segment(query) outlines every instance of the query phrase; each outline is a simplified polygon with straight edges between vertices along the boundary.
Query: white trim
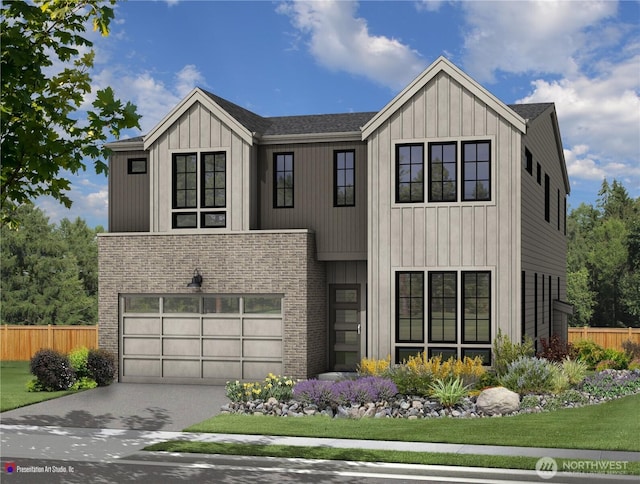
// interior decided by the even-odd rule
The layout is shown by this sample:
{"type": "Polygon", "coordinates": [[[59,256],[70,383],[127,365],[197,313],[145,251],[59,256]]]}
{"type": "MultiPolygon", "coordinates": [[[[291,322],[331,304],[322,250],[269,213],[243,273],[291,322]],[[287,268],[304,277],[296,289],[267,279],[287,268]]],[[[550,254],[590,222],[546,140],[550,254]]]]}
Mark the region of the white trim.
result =
{"type": "Polygon", "coordinates": [[[525,120],[464,72],[444,57],[440,56],[382,109],[362,128],[362,139],[366,140],[385,122],[396,112],[412,97],[420,91],[424,86],[441,72],[446,73],[460,84],[510,123],[522,133],[526,133],[526,124],[525,120]]]}
{"type": "MultiPolygon", "coordinates": [[[[175,229],[171,231],[161,232],[107,232],[96,234],[100,237],[106,237],[155,236],[197,235],[224,234],[218,229],[208,229],[175,229]]],[[[229,231],[225,232],[234,235],[246,235],[250,234],[254,235],[269,234],[288,234],[311,233],[316,233],[310,229],[282,229],[278,230],[270,229],[268,230],[257,230],[229,231]]]]}
{"type": "Polygon", "coordinates": [[[144,140],[133,141],[121,140],[105,143],[105,147],[115,152],[132,151],[144,150],[144,140]]]}

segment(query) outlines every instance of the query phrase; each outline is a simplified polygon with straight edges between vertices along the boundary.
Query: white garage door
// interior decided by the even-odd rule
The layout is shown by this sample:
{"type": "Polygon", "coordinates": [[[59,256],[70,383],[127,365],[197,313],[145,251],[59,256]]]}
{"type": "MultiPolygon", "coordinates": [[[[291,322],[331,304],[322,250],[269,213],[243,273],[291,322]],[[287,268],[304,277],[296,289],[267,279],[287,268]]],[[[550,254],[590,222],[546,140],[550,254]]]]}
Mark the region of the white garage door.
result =
{"type": "Polygon", "coordinates": [[[282,374],[282,295],[168,295],[164,296],[146,295],[125,295],[120,298],[120,381],[129,382],[205,383],[219,384],[231,380],[263,380],[268,373],[282,374]]]}

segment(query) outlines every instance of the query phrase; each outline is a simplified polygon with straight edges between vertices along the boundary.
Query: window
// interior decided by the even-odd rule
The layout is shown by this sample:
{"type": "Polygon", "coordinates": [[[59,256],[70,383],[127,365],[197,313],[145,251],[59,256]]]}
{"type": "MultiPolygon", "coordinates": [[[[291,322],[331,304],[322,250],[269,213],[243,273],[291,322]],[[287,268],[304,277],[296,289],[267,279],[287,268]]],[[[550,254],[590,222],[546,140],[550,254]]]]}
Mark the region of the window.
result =
{"type": "Polygon", "coordinates": [[[456,348],[439,348],[431,347],[428,351],[428,358],[432,358],[440,356],[442,361],[446,361],[449,359],[454,358],[454,359],[458,357],[458,353],[456,348]]]}
{"type": "Polygon", "coordinates": [[[226,152],[217,152],[213,153],[190,153],[173,155],[172,228],[226,228],[226,211],[205,211],[201,209],[210,208],[226,208],[226,152]],[[200,165],[197,163],[200,157],[200,165]]]}
{"type": "Polygon", "coordinates": [[[462,328],[463,343],[491,343],[490,318],[490,272],[462,272],[462,300],[463,306],[462,311],[463,315],[462,328]]]}
{"type": "Polygon", "coordinates": [[[545,221],[550,222],[550,180],[549,176],[545,173],[544,179],[545,181],[544,185],[545,195],[545,221]]]}
{"type": "Polygon", "coordinates": [[[456,143],[429,143],[429,201],[434,202],[457,201],[457,184],[456,180],[457,168],[457,163],[456,143]]]}
{"type": "Polygon", "coordinates": [[[128,174],[132,174],[136,175],[139,174],[147,174],[147,159],[143,158],[135,158],[133,159],[128,159],[127,162],[128,167],[127,169],[128,174]]]}
{"type": "Polygon", "coordinates": [[[396,272],[396,342],[424,342],[424,272],[396,272]]]}
{"type": "Polygon", "coordinates": [[[538,274],[534,272],[534,341],[537,345],[538,327],[538,274]]]}
{"type": "Polygon", "coordinates": [[[293,159],[293,153],[278,153],[274,155],[274,208],[292,208],[294,205],[294,182],[293,159]]]}
{"type": "Polygon", "coordinates": [[[521,275],[521,337],[523,343],[526,333],[526,272],[522,270],[521,275]]]}
{"type": "Polygon", "coordinates": [[[396,351],[395,364],[401,364],[408,361],[409,357],[418,357],[423,350],[423,348],[401,347],[396,347],[396,351]]]}
{"type": "Polygon", "coordinates": [[[423,144],[409,144],[407,145],[397,145],[396,150],[396,202],[401,203],[424,202],[424,156],[423,152],[424,148],[423,144]]]}
{"type": "Polygon", "coordinates": [[[565,194],[564,201],[564,207],[563,222],[563,226],[564,234],[566,237],[567,233],[566,217],[567,215],[567,203],[566,196],[565,194]]]}
{"type": "Polygon", "coordinates": [[[429,342],[450,343],[457,343],[457,338],[456,324],[457,314],[456,306],[457,296],[457,278],[455,272],[429,272],[430,281],[429,288],[429,342]]]}
{"type": "Polygon", "coordinates": [[[334,206],[338,207],[343,206],[355,206],[355,151],[351,150],[349,151],[334,151],[334,206]]]}
{"type": "Polygon", "coordinates": [[[484,141],[480,142],[462,142],[463,162],[463,201],[483,200],[491,200],[490,178],[490,141],[484,141]]]}
{"type": "Polygon", "coordinates": [[[468,357],[472,359],[479,356],[482,360],[484,366],[491,366],[491,350],[487,348],[488,349],[470,348],[463,348],[461,357],[463,358],[468,357]]]}
{"type": "Polygon", "coordinates": [[[537,163],[536,170],[537,173],[536,174],[537,182],[540,186],[541,184],[541,167],[540,163],[537,163]]]}
{"type": "Polygon", "coordinates": [[[533,157],[531,152],[526,148],[525,149],[525,167],[527,172],[531,175],[533,174],[533,157]]]}

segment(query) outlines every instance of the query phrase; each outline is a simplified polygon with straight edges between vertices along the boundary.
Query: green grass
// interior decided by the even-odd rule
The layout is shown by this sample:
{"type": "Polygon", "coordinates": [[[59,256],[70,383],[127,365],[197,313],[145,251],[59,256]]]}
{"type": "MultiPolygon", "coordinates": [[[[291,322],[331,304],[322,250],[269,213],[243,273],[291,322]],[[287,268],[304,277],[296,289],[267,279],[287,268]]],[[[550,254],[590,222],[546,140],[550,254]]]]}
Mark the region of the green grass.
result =
{"type": "Polygon", "coordinates": [[[45,392],[27,392],[26,387],[26,383],[35,377],[29,373],[29,361],[2,361],[0,364],[0,412],[2,412],[47,400],[67,395],[75,392],[71,391],[45,392]]]}
{"type": "Polygon", "coordinates": [[[551,412],[495,418],[461,419],[448,418],[411,420],[405,419],[370,419],[352,420],[317,417],[290,418],[263,416],[257,417],[242,415],[219,415],[185,429],[191,432],[201,432],[291,436],[404,441],[535,447],[551,447],[579,449],[640,451],[640,393],[601,404],[572,409],[563,409],[551,412]]]}
{"type": "MultiPolygon", "coordinates": [[[[244,444],[231,444],[181,441],[169,441],[148,446],[143,450],[154,451],[232,455],[263,456],[286,458],[294,458],[394,463],[430,465],[440,465],[535,470],[538,457],[476,455],[470,454],[436,453],[412,452],[408,451],[385,451],[362,449],[346,449],[342,448],[244,444]]],[[[628,462],[624,470],[619,473],[640,475],[640,462],[628,462]]],[[[556,459],[560,470],[564,462],[576,461],[571,459],[556,459]]],[[[589,472],[589,467],[584,466],[587,470],[580,472],[589,472]]],[[[580,462],[596,462],[592,461],[580,460],[580,462]]],[[[597,469],[595,464],[592,469],[597,469]]]]}

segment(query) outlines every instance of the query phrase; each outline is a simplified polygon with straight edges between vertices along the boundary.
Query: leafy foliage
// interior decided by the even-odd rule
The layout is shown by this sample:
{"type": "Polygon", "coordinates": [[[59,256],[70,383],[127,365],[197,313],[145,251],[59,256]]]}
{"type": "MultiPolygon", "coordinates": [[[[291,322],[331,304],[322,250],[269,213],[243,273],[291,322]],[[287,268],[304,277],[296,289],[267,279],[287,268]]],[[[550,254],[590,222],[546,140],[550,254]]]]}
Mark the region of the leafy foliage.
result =
{"type": "Polygon", "coordinates": [[[535,352],[533,343],[529,337],[525,337],[524,343],[515,343],[499,329],[493,344],[493,349],[494,363],[493,367],[498,377],[500,377],[506,373],[510,364],[520,358],[533,356],[535,352]]]}
{"type": "Polygon", "coordinates": [[[234,402],[247,401],[260,399],[265,401],[270,398],[274,398],[279,401],[287,401],[291,399],[293,386],[295,382],[292,378],[285,376],[277,376],[270,372],[263,382],[249,382],[243,383],[237,380],[227,382],[225,386],[227,398],[234,402]]]}
{"type": "Polygon", "coordinates": [[[375,360],[377,359],[362,358],[357,368],[357,372],[361,375],[376,376],[383,376],[389,371],[391,358],[389,354],[385,359],[375,360]]]}
{"type": "Polygon", "coordinates": [[[553,335],[548,341],[545,337],[541,339],[542,350],[538,352],[537,356],[555,362],[560,362],[567,358],[574,358],[576,353],[571,343],[561,340],[557,335],[553,335]]]}
{"type": "Polygon", "coordinates": [[[561,366],[561,370],[566,376],[568,380],[569,384],[575,386],[582,382],[585,377],[587,373],[588,369],[587,365],[583,361],[577,360],[573,360],[568,357],[562,361],[561,366]]]}
{"type": "Polygon", "coordinates": [[[640,359],[640,343],[637,343],[630,340],[627,340],[622,343],[622,347],[625,352],[629,357],[631,360],[640,359]]]}
{"type": "Polygon", "coordinates": [[[323,408],[330,405],[335,399],[332,387],[334,382],[312,379],[296,383],[293,389],[293,396],[295,399],[304,403],[312,403],[318,406],[318,408],[323,408]]]}
{"type": "Polygon", "coordinates": [[[334,405],[362,404],[389,400],[399,392],[396,385],[388,379],[373,376],[348,380],[344,380],[336,382],[324,381],[314,379],[298,382],[293,389],[293,397],[298,401],[315,404],[319,409],[334,405]]]}
{"type": "Polygon", "coordinates": [[[577,359],[584,362],[588,367],[590,369],[594,369],[599,362],[604,359],[604,348],[591,340],[580,340],[572,344],[577,352],[577,359]]]}
{"type": "Polygon", "coordinates": [[[117,137],[123,129],[139,127],[135,106],[116,99],[113,90],[109,87],[92,92],[90,72],[94,61],[93,43],[84,36],[88,22],[104,36],[108,35],[115,0],[84,0],[72,2],[65,0],[35,0],[31,2],[14,1],[1,3],[0,41],[2,52],[0,67],[2,99],[0,103],[0,116],[2,163],[0,170],[0,223],[15,226],[14,210],[20,205],[41,195],[48,195],[69,207],[72,203],[66,193],[71,187],[65,172],[76,174],[85,168],[85,159],[94,160],[96,173],[106,173],[107,165],[102,161],[107,153],[104,143],[109,136],[117,137]],[[93,100],[84,117],[80,114],[88,97],[93,100]]]}
{"type": "Polygon", "coordinates": [[[97,247],[96,234],[101,228],[89,229],[81,219],[71,222],[65,219],[60,224],[60,228],[50,224],[43,212],[30,204],[24,204],[15,211],[15,218],[21,223],[15,231],[3,226],[0,230],[0,273],[1,297],[0,318],[3,324],[94,324],[97,320],[97,247]]]}
{"type": "Polygon", "coordinates": [[[87,366],[89,351],[89,349],[85,347],[79,347],[72,350],[68,355],[71,365],[76,373],[78,379],[84,378],[89,376],[89,371],[87,366]]]}
{"type": "Polygon", "coordinates": [[[91,377],[95,380],[98,386],[107,386],[112,383],[115,377],[116,367],[116,359],[113,353],[104,349],[90,349],[87,360],[87,368],[91,377]]]}
{"type": "Polygon", "coordinates": [[[93,379],[88,377],[84,377],[77,379],[75,383],[69,389],[75,390],[79,390],[96,388],[98,386],[97,382],[93,379]]]}
{"type": "Polygon", "coordinates": [[[582,204],[570,213],[567,220],[568,249],[567,258],[567,299],[575,306],[571,324],[609,327],[640,326],[640,238],[640,198],[632,199],[622,184],[615,180],[610,184],[604,179],[596,206],[582,204]]]}
{"type": "Polygon", "coordinates": [[[581,389],[590,394],[599,397],[607,397],[614,398],[635,393],[640,391],[640,370],[628,371],[630,370],[604,370],[586,378],[582,384],[581,389]]]}
{"type": "Polygon", "coordinates": [[[76,379],[75,372],[72,367],[67,356],[54,350],[48,349],[41,349],[31,358],[30,365],[30,371],[37,379],[42,388],[51,391],[67,390],[72,386],[76,379]]]}

